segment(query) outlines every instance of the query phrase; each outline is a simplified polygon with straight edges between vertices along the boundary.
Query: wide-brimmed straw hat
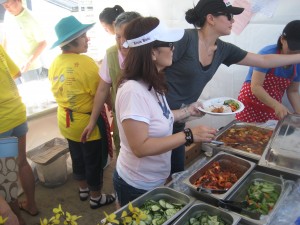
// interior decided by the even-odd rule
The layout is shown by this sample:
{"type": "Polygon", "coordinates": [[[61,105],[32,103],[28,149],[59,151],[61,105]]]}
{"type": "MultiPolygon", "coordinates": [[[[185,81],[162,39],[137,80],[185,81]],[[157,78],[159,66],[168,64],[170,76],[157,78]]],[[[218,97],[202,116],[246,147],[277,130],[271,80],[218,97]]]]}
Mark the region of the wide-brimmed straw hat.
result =
{"type": "Polygon", "coordinates": [[[56,37],[57,35],[58,40],[52,45],[51,49],[57,47],[55,46],[59,46],[61,47],[67,44],[81,35],[88,31],[95,23],[89,24],[83,24],[79,21],[73,16],[69,16],[60,20],[55,27],[56,37]]]}

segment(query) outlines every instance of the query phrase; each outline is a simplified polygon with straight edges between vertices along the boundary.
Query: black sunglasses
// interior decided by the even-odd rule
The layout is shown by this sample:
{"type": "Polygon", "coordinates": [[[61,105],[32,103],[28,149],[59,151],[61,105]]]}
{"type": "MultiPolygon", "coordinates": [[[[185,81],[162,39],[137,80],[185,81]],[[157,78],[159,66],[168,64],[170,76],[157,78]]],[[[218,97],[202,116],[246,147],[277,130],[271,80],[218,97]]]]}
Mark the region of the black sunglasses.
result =
{"type": "Polygon", "coordinates": [[[231,21],[232,20],[234,15],[232,13],[222,12],[216,12],[218,13],[214,13],[211,15],[218,16],[222,16],[220,15],[226,16],[229,21],[231,21]]]}
{"type": "Polygon", "coordinates": [[[154,46],[154,48],[163,47],[169,47],[172,51],[174,48],[174,43],[173,42],[169,42],[155,41],[153,48],[154,46]]]}

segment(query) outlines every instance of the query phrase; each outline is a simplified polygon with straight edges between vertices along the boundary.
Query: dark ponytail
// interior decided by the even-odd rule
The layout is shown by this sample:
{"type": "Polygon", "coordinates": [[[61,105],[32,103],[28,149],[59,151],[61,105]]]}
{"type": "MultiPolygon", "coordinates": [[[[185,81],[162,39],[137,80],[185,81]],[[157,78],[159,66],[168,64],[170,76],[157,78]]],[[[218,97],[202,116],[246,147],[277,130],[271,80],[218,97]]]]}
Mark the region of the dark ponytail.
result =
{"type": "Polygon", "coordinates": [[[112,25],[115,20],[120,14],[124,12],[124,10],[121,6],[117,5],[116,4],[113,8],[109,8],[109,7],[106,8],[99,14],[99,18],[100,22],[103,22],[107,24],[112,25]]]}

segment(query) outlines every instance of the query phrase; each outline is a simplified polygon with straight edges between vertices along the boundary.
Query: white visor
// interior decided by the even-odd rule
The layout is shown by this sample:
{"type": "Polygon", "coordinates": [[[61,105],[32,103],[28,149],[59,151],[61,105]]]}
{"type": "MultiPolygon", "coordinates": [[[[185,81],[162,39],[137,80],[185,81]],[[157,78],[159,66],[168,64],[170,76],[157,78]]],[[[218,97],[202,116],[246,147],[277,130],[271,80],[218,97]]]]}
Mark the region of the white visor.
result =
{"type": "Polygon", "coordinates": [[[152,42],[157,41],[156,40],[164,42],[175,42],[179,40],[183,37],[184,33],[184,29],[172,29],[168,28],[161,23],[160,22],[158,26],[148,33],[140,37],[134,39],[128,40],[127,40],[123,43],[123,47],[126,48],[131,47],[129,48],[141,46],[152,42]]]}

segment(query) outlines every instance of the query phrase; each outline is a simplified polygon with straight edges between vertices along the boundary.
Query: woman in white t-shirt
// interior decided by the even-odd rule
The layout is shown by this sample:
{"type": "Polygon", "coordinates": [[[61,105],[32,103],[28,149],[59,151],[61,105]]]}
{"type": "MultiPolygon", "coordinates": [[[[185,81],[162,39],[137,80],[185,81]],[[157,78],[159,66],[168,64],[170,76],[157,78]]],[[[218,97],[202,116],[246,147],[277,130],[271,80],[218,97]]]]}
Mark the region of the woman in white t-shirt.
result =
{"type": "Polygon", "coordinates": [[[148,191],[156,187],[163,185],[170,174],[171,150],[176,147],[183,144],[189,145],[194,142],[206,141],[210,141],[215,137],[216,129],[204,126],[199,126],[191,129],[187,128],[182,132],[172,135],[172,130],[173,122],[184,119],[189,116],[201,116],[202,114],[197,108],[198,103],[193,103],[188,107],[178,110],[171,111],[165,99],[166,85],[164,80],[163,69],[167,66],[171,65],[173,52],[173,42],[179,40],[183,35],[183,30],[171,30],[167,29],[161,24],[157,18],[151,17],[142,17],[134,20],[126,26],[124,35],[126,40],[123,46],[129,48],[127,56],[124,62],[124,69],[117,94],[115,108],[121,143],[120,153],[117,160],[116,170],[114,176],[114,185],[119,202],[123,206],[148,191]]]}

